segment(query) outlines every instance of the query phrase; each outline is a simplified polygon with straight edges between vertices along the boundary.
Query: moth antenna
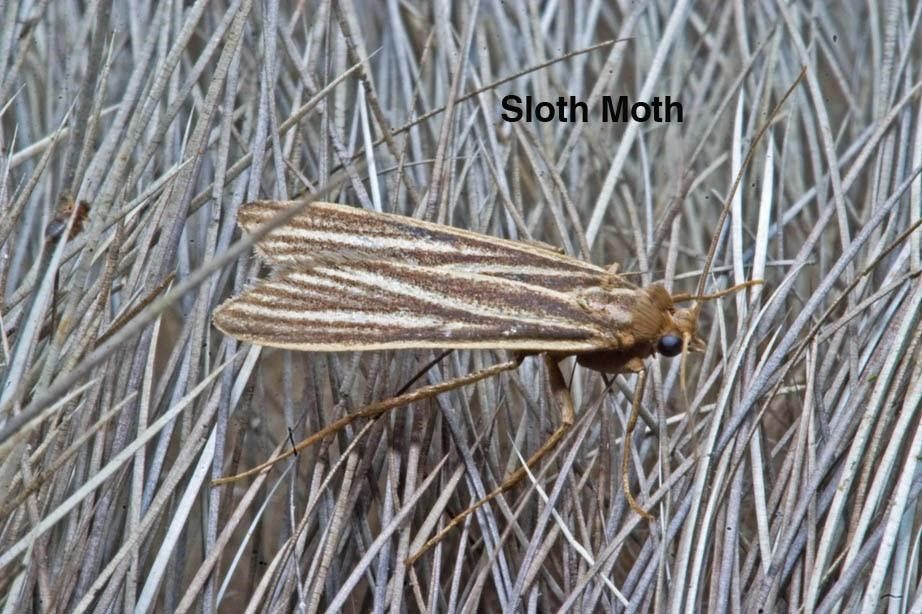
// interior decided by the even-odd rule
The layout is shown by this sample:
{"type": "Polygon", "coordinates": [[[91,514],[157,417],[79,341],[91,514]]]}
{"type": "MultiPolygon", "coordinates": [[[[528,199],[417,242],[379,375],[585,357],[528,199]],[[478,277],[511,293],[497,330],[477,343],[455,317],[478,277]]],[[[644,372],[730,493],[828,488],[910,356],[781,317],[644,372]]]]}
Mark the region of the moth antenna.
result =
{"type": "MultiPolygon", "coordinates": [[[[716,299],[749,287],[764,284],[763,280],[750,280],[712,294],[703,294],[693,295],[689,293],[681,293],[672,295],[673,302],[697,301],[700,302],[716,299]]],[[[697,309],[694,314],[697,315],[697,309]]]]}

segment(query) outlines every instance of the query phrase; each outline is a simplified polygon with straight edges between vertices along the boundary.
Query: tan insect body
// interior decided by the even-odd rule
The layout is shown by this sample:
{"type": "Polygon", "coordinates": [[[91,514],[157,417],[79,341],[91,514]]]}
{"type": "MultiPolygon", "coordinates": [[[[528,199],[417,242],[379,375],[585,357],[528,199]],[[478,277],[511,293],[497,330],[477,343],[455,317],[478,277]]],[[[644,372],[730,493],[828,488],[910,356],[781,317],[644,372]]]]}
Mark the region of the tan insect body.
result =
{"type": "MultiPolygon", "coordinates": [[[[376,213],[338,204],[317,202],[257,244],[261,256],[278,270],[277,276],[222,304],[215,312],[215,326],[231,336],[260,345],[308,351],[352,351],[424,348],[461,349],[502,349],[524,353],[550,352],[556,359],[575,354],[582,365],[599,371],[612,372],[642,369],[642,360],[655,352],[660,341],[670,336],[696,346],[694,319],[689,310],[676,308],[672,296],[659,283],[641,289],[609,270],[539,247],[401,216],[376,213]]],[[[244,230],[252,230],[294,204],[282,201],[258,201],[243,205],[237,219],[244,230]]],[[[668,353],[676,354],[675,338],[668,353]]]]}
{"type": "MultiPolygon", "coordinates": [[[[517,367],[525,355],[543,353],[550,385],[561,414],[559,427],[526,462],[532,467],[559,442],[575,421],[574,408],[557,361],[573,354],[582,366],[606,373],[639,372],[626,435],[630,436],[637,418],[645,377],[643,360],[656,352],[670,356],[704,345],[695,335],[696,310],[676,308],[676,302],[702,297],[670,294],[661,283],[639,288],[615,273],[615,268],[604,269],[538,245],[516,242],[396,215],[376,213],[333,203],[313,202],[283,225],[273,229],[256,246],[265,260],[276,268],[276,275],[222,304],[214,313],[215,326],[227,334],[258,345],[309,351],[352,351],[423,348],[458,349],[504,349],[514,352],[514,358],[453,379],[419,388],[395,397],[372,403],[325,426],[287,452],[237,476],[215,480],[218,485],[258,473],[359,419],[374,419],[395,408],[491,377],[517,367]]],[[[275,219],[296,202],[258,201],[243,205],[237,219],[244,230],[251,232],[275,219]]],[[[524,478],[526,468],[520,468],[481,500],[453,519],[409,560],[414,561],[468,515],[524,478]]],[[[632,498],[628,478],[630,445],[623,445],[621,485],[630,506],[642,517],[653,517],[632,498]]]]}

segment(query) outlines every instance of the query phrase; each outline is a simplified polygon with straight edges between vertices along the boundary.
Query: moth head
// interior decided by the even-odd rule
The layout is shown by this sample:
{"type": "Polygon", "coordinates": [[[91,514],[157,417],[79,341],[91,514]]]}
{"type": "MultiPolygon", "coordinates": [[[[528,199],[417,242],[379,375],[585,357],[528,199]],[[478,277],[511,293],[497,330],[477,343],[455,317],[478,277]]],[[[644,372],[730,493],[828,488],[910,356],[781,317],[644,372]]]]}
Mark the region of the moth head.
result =
{"type": "Polygon", "coordinates": [[[676,298],[668,292],[662,284],[656,283],[643,289],[651,305],[640,304],[635,317],[639,327],[653,343],[652,350],[661,355],[668,357],[673,357],[688,351],[701,351],[704,347],[704,342],[696,334],[697,311],[693,308],[680,308],[676,306],[676,298]]]}
{"type": "Polygon", "coordinates": [[[711,295],[691,295],[683,293],[669,296],[673,304],[688,301],[694,301],[692,307],[680,309],[676,308],[674,318],[679,324],[683,331],[683,348],[682,362],[680,366],[680,374],[681,386],[684,395],[686,390],[686,351],[700,351],[706,348],[704,341],[695,335],[697,319],[703,301],[714,299],[747,287],[762,284],[761,280],[753,280],[727,289],[711,295]]]}
{"type": "Polygon", "coordinates": [[[706,346],[704,340],[697,335],[697,322],[698,310],[694,308],[680,308],[673,306],[672,319],[676,326],[677,332],[668,336],[677,336],[680,341],[678,351],[674,354],[665,354],[674,356],[683,351],[690,351],[695,352],[704,350],[706,346]]]}

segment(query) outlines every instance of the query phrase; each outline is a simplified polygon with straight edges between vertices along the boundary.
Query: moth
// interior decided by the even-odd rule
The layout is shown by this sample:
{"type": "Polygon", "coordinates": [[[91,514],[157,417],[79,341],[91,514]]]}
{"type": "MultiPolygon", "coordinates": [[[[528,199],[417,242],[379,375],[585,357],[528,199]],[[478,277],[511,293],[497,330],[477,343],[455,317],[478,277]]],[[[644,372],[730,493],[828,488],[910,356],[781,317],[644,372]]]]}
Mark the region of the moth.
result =
{"type": "MultiPolygon", "coordinates": [[[[600,267],[537,245],[497,238],[444,225],[327,202],[312,202],[285,224],[273,229],[255,245],[260,256],[275,269],[275,275],[218,306],[213,323],[224,333],[252,344],[303,351],[362,351],[392,349],[486,349],[511,351],[512,359],[442,383],[422,387],[397,397],[369,405],[323,428],[289,452],[243,474],[215,481],[220,484],[257,472],[361,418],[373,418],[391,409],[513,369],[528,355],[543,354],[554,394],[561,411],[561,425],[527,462],[532,466],[558,442],[574,420],[574,409],[557,362],[572,355],[584,367],[604,373],[644,372],[644,360],[655,354],[671,357],[705,345],[696,334],[696,309],[676,306],[683,301],[713,298],[738,289],[734,288],[709,296],[670,294],[661,283],[640,287],[617,274],[617,267],[600,267]]],[[[297,201],[258,201],[245,204],[238,213],[239,226],[251,233],[297,205],[297,201]]],[[[477,504],[453,520],[422,551],[472,511],[505,490],[525,475],[523,467],[477,504]]],[[[651,516],[635,502],[627,482],[628,442],[625,438],[622,483],[630,505],[641,515],[651,516]]],[[[633,428],[640,400],[637,389],[629,428],[633,428]]]]}
{"type": "MultiPolygon", "coordinates": [[[[549,354],[558,359],[573,355],[586,368],[607,373],[642,370],[643,360],[655,353],[676,357],[686,346],[693,350],[704,344],[695,334],[695,320],[691,309],[677,308],[676,303],[692,297],[670,294],[660,283],[640,288],[614,272],[539,246],[494,237],[393,214],[377,213],[339,204],[314,202],[287,224],[270,232],[256,247],[262,258],[278,270],[276,278],[260,283],[217,307],[213,323],[223,332],[246,342],[272,347],[308,351],[360,351],[390,349],[490,349],[549,354]]],[[[244,231],[251,231],[295,204],[282,201],[255,201],[242,206],[237,219],[244,231]]]]}

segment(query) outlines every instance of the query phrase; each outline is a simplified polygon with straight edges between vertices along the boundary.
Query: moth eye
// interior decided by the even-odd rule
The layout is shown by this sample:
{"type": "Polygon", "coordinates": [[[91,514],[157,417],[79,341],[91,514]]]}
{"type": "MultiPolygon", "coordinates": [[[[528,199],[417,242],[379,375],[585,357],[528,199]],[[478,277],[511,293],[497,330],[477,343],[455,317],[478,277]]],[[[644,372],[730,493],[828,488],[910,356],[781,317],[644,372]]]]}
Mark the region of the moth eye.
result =
{"type": "Polygon", "coordinates": [[[682,340],[679,336],[671,334],[667,334],[660,339],[657,345],[657,349],[658,353],[668,357],[673,357],[681,353],[683,344],[682,340]]]}

